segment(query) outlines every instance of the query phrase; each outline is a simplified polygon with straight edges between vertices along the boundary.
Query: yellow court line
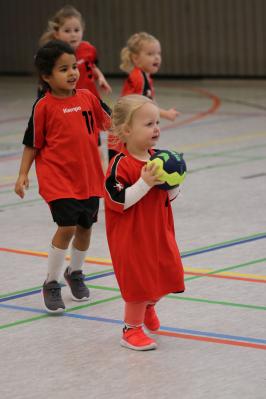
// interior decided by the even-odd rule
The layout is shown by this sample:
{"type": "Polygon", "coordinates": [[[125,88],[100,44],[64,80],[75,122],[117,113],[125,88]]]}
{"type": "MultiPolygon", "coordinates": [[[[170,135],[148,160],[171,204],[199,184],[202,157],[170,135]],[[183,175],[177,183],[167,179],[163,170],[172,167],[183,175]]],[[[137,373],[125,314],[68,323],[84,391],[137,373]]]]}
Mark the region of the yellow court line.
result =
{"type": "MultiPolygon", "coordinates": [[[[259,280],[266,281],[266,276],[262,275],[252,274],[247,273],[227,272],[226,271],[222,272],[217,271],[215,274],[215,269],[211,268],[201,268],[185,266],[184,269],[185,272],[198,273],[206,274],[210,273],[218,275],[235,277],[252,278],[259,280]]],[[[49,253],[45,252],[28,250],[8,249],[1,249],[10,252],[21,254],[26,254],[38,256],[47,257],[49,253]]],[[[85,262],[93,263],[97,264],[108,265],[112,266],[112,260],[107,258],[93,257],[86,257],[85,262]]],[[[67,256],[66,259],[70,259],[70,256],[67,256]]]]}
{"type": "Polygon", "coordinates": [[[220,272],[219,274],[221,275],[241,277],[253,278],[262,280],[266,280],[266,276],[254,274],[246,274],[230,272],[220,272]]]}
{"type": "Polygon", "coordinates": [[[252,140],[255,138],[262,137],[266,136],[266,132],[253,132],[255,133],[236,135],[221,139],[217,139],[209,140],[204,142],[194,143],[196,144],[182,145],[180,146],[180,150],[186,150],[198,148],[202,148],[214,146],[218,144],[224,144],[231,143],[248,140],[252,140]]]}

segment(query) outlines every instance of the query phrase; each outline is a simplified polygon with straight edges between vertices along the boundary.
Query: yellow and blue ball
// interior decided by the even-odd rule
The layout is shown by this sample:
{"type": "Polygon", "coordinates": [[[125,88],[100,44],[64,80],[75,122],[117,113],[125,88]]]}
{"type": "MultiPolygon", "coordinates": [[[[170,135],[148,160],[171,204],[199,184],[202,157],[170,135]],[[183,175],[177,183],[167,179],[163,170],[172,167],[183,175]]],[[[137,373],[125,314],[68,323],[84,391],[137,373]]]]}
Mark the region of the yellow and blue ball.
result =
{"type": "Polygon", "coordinates": [[[163,150],[157,150],[151,157],[147,164],[151,164],[152,163],[158,165],[158,175],[160,174],[162,175],[158,178],[163,182],[163,184],[155,186],[161,189],[166,190],[172,189],[179,186],[185,180],[187,170],[185,161],[183,158],[183,154],[175,151],[163,150]]]}

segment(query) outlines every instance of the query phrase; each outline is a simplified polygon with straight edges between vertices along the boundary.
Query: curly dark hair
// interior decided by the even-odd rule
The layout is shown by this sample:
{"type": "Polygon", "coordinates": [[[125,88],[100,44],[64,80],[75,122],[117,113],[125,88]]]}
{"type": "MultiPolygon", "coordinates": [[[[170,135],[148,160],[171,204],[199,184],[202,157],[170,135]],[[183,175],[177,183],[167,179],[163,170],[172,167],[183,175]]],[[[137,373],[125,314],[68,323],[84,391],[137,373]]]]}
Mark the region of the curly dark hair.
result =
{"type": "Polygon", "coordinates": [[[42,80],[42,75],[51,75],[56,62],[61,55],[65,53],[75,55],[75,52],[71,46],[67,43],[63,41],[59,40],[51,40],[43,46],[39,48],[35,56],[35,61],[34,63],[37,70],[39,77],[41,87],[42,85],[43,92],[50,88],[49,87],[48,83],[42,80]]]}

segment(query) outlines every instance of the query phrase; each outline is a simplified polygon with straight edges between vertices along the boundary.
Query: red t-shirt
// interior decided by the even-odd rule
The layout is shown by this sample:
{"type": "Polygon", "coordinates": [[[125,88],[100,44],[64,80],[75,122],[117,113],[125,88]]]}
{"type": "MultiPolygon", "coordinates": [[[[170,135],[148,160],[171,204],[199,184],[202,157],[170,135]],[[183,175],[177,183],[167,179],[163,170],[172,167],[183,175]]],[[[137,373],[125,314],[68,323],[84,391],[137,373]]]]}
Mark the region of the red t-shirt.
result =
{"type": "Polygon", "coordinates": [[[128,77],[125,81],[123,86],[121,95],[123,96],[131,94],[140,94],[152,99],[154,98],[154,92],[153,81],[151,77],[139,68],[138,67],[134,67],[134,68],[131,72],[128,77]]]}
{"type": "Polygon", "coordinates": [[[101,197],[103,193],[103,173],[97,145],[98,141],[99,129],[106,130],[110,127],[110,117],[103,109],[98,99],[88,90],[77,90],[74,95],[66,98],[56,98],[48,92],[34,104],[32,114],[22,142],[27,146],[33,147],[39,150],[35,159],[36,170],[39,186],[40,195],[48,202],[58,199],[67,198],[84,199],[94,196],[101,197]]]}
{"type": "Polygon", "coordinates": [[[181,260],[175,237],[173,217],[171,206],[167,192],[154,187],[139,201],[124,211],[125,189],[133,184],[139,179],[141,170],[145,163],[132,157],[125,148],[122,153],[119,154],[110,162],[105,181],[105,208],[107,237],[115,273],[124,300],[128,302],[152,300],[157,299],[171,292],[184,291],[184,274],[181,260]]]}
{"type": "Polygon", "coordinates": [[[93,71],[93,67],[97,64],[97,55],[96,48],[88,42],[82,41],[76,50],[75,54],[76,56],[78,68],[80,73],[80,77],[77,84],[76,89],[86,89],[90,90],[93,94],[99,98],[100,96],[97,89],[95,81],[95,76],[93,71]]]}
{"type": "MultiPolygon", "coordinates": [[[[131,72],[128,77],[125,81],[123,86],[121,95],[123,96],[133,94],[138,94],[143,95],[151,99],[155,98],[154,97],[154,92],[153,81],[151,77],[144,72],[138,67],[134,67],[134,68],[131,72]]],[[[120,152],[122,145],[113,135],[108,135],[108,148],[113,150],[117,152],[120,152]]]]}

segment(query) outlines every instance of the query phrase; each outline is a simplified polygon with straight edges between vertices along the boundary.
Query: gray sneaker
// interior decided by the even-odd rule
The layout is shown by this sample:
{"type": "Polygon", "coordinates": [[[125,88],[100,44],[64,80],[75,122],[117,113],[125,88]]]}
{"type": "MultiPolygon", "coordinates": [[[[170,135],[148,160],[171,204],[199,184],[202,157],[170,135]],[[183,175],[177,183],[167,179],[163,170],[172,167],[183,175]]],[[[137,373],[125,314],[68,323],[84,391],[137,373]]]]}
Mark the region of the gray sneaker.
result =
{"type": "Polygon", "coordinates": [[[81,270],[75,271],[73,271],[70,275],[69,272],[69,267],[65,270],[64,277],[70,287],[72,295],[73,300],[78,301],[86,301],[89,299],[90,293],[89,289],[87,287],[84,282],[85,277],[81,270]]]}
{"type": "Polygon", "coordinates": [[[55,281],[53,281],[46,283],[44,282],[42,290],[45,308],[46,308],[48,312],[53,313],[60,313],[64,312],[65,308],[65,306],[61,296],[61,287],[59,283],[55,281]]]}

